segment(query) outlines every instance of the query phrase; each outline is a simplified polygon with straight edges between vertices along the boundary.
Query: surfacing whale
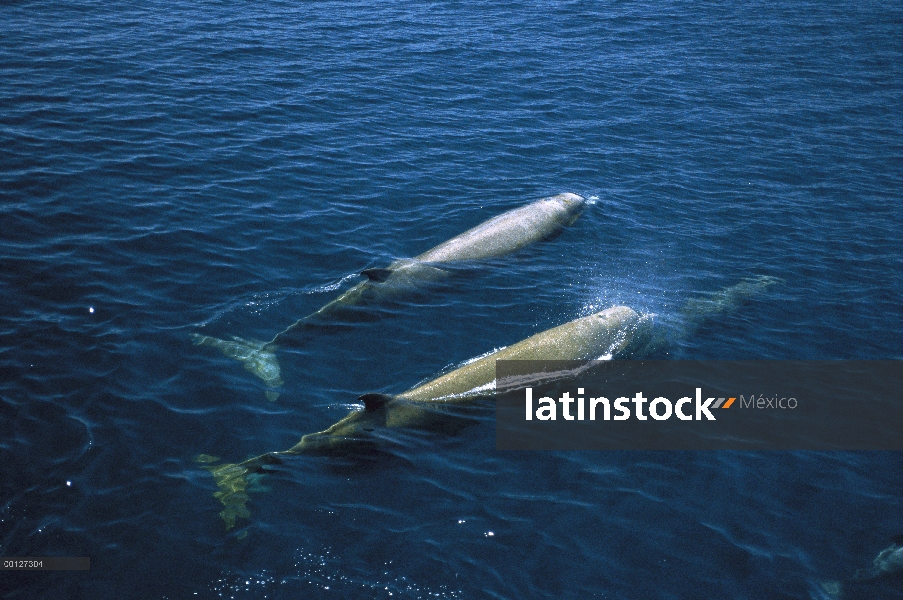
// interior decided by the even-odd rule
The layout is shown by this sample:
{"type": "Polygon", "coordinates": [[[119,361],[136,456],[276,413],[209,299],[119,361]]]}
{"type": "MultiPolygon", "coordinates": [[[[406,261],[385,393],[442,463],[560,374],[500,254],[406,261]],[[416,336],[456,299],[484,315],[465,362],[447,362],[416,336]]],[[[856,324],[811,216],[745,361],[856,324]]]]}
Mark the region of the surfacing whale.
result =
{"type": "Polygon", "coordinates": [[[441,267],[458,263],[502,257],[518,251],[531,244],[552,237],[571,224],[580,216],[587,201],[575,193],[562,193],[503,213],[413,258],[397,260],[385,268],[366,269],[360,274],[367,278],[316,311],[294,323],[267,342],[234,337],[228,340],[195,333],[190,334],[195,344],[217,348],[225,355],[240,361],[245,369],[262,379],[268,390],[264,393],[269,400],[274,401],[279,397],[278,388],[282,387],[281,369],[276,354],[279,344],[294,332],[314,323],[327,321],[353,306],[390,297],[402,295],[426,284],[444,279],[453,273],[441,267]]]}
{"type": "MultiPolygon", "coordinates": [[[[495,392],[495,364],[497,360],[585,360],[642,356],[661,349],[666,341],[653,327],[651,317],[638,315],[631,307],[619,306],[577,319],[534,335],[522,341],[467,362],[457,369],[396,395],[382,394],[365,394],[359,397],[364,408],[352,412],[325,430],[303,436],[297,444],[286,450],[266,453],[237,464],[207,465],[219,489],[214,495],[225,507],[220,513],[228,530],[234,526],[237,518],[249,518],[249,512],[246,506],[257,476],[266,466],[279,463],[282,457],[297,455],[333,455],[352,454],[372,448],[377,441],[374,431],[386,428],[409,428],[448,433],[460,427],[460,419],[444,409],[473,403],[493,396],[495,392]]],[[[687,325],[674,334],[680,338],[693,332],[704,320],[734,311],[746,300],[780,282],[778,278],[760,275],[707,297],[704,301],[690,300],[684,308],[687,325]]],[[[197,461],[209,463],[219,462],[215,457],[203,455],[197,461]]]]}

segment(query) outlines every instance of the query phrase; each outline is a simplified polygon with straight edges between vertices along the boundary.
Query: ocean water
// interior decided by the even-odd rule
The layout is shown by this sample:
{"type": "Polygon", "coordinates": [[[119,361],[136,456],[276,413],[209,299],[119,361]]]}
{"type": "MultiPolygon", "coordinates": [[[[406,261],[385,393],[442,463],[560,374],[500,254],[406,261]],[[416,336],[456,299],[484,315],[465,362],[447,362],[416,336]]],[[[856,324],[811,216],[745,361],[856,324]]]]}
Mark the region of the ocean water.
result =
{"type": "MultiPolygon", "coordinates": [[[[497,452],[491,417],[453,437],[412,432],[388,455],[368,461],[297,457],[266,474],[249,504],[251,516],[226,531],[212,478],[194,458],[206,453],[230,462],[291,445],[343,417],[363,392],[398,393],[453,365],[593,311],[622,303],[667,324],[687,300],[764,273],[786,282],[671,347],[674,359],[903,359],[903,5],[891,2],[426,2],[54,2],[11,0],[0,9],[0,556],[91,556],[90,572],[0,573],[0,598],[537,598],[694,599],[827,598],[821,582],[848,580],[903,530],[903,454],[886,452],[497,452]],[[190,334],[268,339],[358,281],[354,274],[428,249],[498,213],[564,190],[592,199],[582,217],[561,235],[408,298],[367,310],[363,317],[279,352],[284,386],[277,402],[266,401],[261,381],[213,349],[191,345],[190,334]]],[[[903,598],[899,580],[853,589],[853,597],[903,598]]]]}

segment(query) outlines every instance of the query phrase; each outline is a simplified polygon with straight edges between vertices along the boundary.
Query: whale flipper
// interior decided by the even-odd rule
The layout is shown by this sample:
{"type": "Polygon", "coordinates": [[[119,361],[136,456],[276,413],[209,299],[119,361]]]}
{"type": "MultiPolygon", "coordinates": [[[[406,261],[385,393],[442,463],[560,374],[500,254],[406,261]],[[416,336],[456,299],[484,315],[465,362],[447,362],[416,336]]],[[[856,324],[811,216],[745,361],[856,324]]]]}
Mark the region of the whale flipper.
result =
{"type": "Polygon", "coordinates": [[[265,394],[268,400],[275,401],[279,396],[279,392],[275,390],[282,386],[281,371],[276,353],[277,345],[270,343],[234,337],[230,341],[199,334],[191,334],[194,344],[213,347],[219,349],[225,356],[241,361],[245,369],[262,379],[268,388],[265,394]]]}

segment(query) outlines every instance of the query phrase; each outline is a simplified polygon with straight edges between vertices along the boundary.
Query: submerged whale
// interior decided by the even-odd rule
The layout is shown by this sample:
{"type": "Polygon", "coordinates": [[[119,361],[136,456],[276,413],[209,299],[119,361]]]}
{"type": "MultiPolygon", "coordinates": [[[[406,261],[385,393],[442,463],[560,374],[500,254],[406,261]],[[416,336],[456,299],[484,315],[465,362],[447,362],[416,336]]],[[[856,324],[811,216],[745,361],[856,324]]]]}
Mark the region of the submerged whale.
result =
{"type": "Polygon", "coordinates": [[[898,535],[892,538],[890,545],[879,552],[873,560],[870,568],[858,569],[852,579],[845,582],[835,581],[827,581],[821,582],[821,591],[831,600],[856,600],[860,598],[876,598],[880,594],[882,585],[891,582],[897,583],[903,590],[903,535],[898,535]]]}
{"type": "MultiPolygon", "coordinates": [[[[375,431],[382,428],[413,428],[442,432],[456,417],[442,409],[472,403],[495,393],[495,365],[497,360],[587,360],[608,357],[641,356],[660,348],[663,342],[654,333],[651,318],[624,306],[617,306],[564,324],[534,335],[520,342],[477,358],[450,372],[396,395],[380,394],[364,394],[357,399],[363,403],[363,408],[352,412],[325,430],[303,436],[297,444],[286,450],[266,453],[237,464],[210,465],[206,467],[212,474],[219,489],[214,495],[225,507],[221,514],[228,530],[234,526],[236,518],[249,516],[246,506],[253,483],[253,475],[269,464],[279,463],[283,456],[343,454],[370,447],[376,440],[375,431]]],[[[731,287],[709,297],[705,303],[688,302],[685,308],[689,320],[697,326],[704,320],[733,310],[744,300],[781,281],[775,277],[760,276],[731,287]]],[[[203,455],[197,459],[202,462],[213,462],[219,459],[203,455]]],[[[696,327],[687,326],[678,335],[686,335],[696,327]]]]}
{"type": "Polygon", "coordinates": [[[233,337],[230,341],[200,334],[190,334],[195,344],[217,348],[227,356],[241,361],[246,369],[263,380],[268,389],[266,395],[269,400],[277,400],[279,393],[274,390],[282,385],[281,372],[276,353],[279,344],[285,341],[294,332],[306,326],[338,315],[352,306],[403,294],[425,284],[444,279],[453,273],[444,267],[457,263],[503,257],[534,243],[554,236],[580,216],[587,202],[583,197],[572,193],[562,193],[503,213],[413,258],[397,260],[385,268],[365,269],[361,274],[365,279],[316,311],[294,323],[267,342],[233,337]]]}
{"type": "MultiPolygon", "coordinates": [[[[449,416],[441,411],[442,407],[464,404],[492,395],[496,360],[593,359],[609,354],[620,355],[649,342],[650,323],[628,307],[615,307],[539,333],[520,342],[478,358],[455,370],[395,396],[380,394],[366,394],[358,398],[364,403],[364,409],[352,412],[326,430],[306,435],[293,447],[283,451],[266,453],[238,464],[208,466],[220,490],[214,494],[226,507],[221,513],[228,529],[233,526],[237,517],[247,518],[248,512],[245,506],[253,479],[249,476],[268,464],[279,463],[282,456],[309,454],[336,454],[358,450],[373,441],[372,431],[376,428],[412,428],[436,430],[449,420],[449,416]]],[[[206,463],[210,457],[201,456],[199,460],[206,463]]]]}

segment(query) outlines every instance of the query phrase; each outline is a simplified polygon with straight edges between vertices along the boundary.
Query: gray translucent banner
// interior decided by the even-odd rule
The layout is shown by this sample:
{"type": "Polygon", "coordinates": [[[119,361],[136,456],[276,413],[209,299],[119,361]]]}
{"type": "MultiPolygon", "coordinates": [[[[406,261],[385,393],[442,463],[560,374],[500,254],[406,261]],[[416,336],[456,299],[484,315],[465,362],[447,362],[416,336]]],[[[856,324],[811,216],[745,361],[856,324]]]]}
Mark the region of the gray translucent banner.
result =
{"type": "Polygon", "coordinates": [[[90,557],[4,557],[0,559],[0,570],[90,570],[90,557]]]}
{"type": "Polygon", "coordinates": [[[497,361],[497,449],[504,450],[558,449],[563,450],[608,449],[663,450],[903,450],[903,361],[616,361],[497,361]]]}

